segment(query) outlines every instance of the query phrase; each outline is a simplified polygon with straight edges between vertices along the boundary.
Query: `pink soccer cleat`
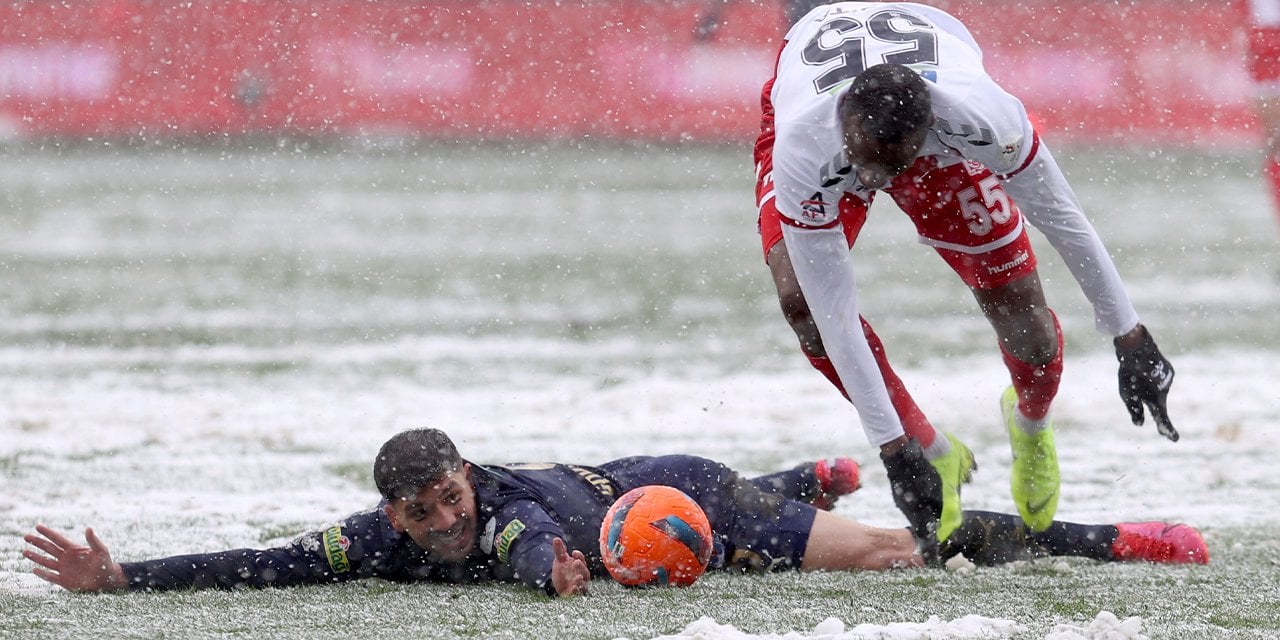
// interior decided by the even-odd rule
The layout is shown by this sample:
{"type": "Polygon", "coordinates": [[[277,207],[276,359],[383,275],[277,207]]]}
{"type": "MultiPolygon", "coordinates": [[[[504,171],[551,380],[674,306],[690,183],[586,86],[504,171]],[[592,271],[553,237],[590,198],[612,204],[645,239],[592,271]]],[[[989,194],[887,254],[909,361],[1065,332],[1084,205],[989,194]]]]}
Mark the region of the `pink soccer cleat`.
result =
{"type": "Polygon", "coordinates": [[[1119,561],[1145,561],[1154,563],[1177,564],[1191,563],[1208,564],[1209,552],[1206,544],[1199,532],[1189,525],[1158,522],[1120,523],[1115,525],[1118,533],[1112,545],[1113,557],[1119,561]]]}
{"type": "Polygon", "coordinates": [[[810,502],[815,508],[831,511],[839,497],[853,493],[860,487],[860,472],[858,463],[850,458],[842,457],[831,461],[825,460],[820,460],[815,463],[814,471],[818,481],[820,493],[810,502]]]}

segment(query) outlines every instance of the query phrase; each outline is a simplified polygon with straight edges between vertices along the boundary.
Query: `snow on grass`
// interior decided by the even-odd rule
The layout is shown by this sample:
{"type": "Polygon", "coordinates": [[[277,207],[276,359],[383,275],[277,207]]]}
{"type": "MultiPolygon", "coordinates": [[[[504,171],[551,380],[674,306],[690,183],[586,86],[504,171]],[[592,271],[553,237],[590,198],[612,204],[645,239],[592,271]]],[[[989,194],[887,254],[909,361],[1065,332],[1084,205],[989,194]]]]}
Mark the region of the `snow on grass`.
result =
{"type": "MultiPolygon", "coordinates": [[[[836,512],[885,526],[901,526],[880,470],[847,405],[811,371],[799,367],[774,375],[745,372],[717,379],[680,380],[659,376],[595,390],[578,378],[547,379],[541,388],[438,390],[427,384],[378,385],[362,377],[329,382],[291,375],[249,383],[197,377],[176,382],[152,375],[16,381],[4,394],[8,437],[0,445],[6,488],[0,499],[0,591],[19,603],[2,629],[35,638],[57,619],[110,632],[169,629],[193,607],[209,616],[241,610],[238,593],[88,598],[61,593],[30,575],[18,537],[40,521],[69,531],[92,525],[122,560],[273,543],[373,503],[366,467],[381,441],[403,427],[428,424],[448,429],[467,457],[484,462],[555,460],[592,462],[632,453],[692,452],[718,458],[746,472],[762,472],[821,456],[852,454],[865,464],[864,489],[839,505],[836,512]],[[98,627],[93,612],[105,604],[122,613],[118,625],[98,627]]],[[[1273,473],[1273,453],[1280,445],[1280,415],[1271,392],[1280,380],[1276,363],[1254,352],[1180,354],[1171,411],[1184,439],[1174,444],[1129,423],[1114,390],[1114,364],[1102,355],[1070,360],[1056,414],[1064,482],[1059,518],[1088,522],[1158,519],[1184,520],[1202,529],[1214,555],[1210,568],[1064,563],[947,573],[935,592],[929,571],[877,576],[808,575],[756,577],[708,576],[692,588],[671,593],[681,606],[650,611],[633,603],[658,594],[616,589],[597,580],[596,594],[583,600],[588,637],[739,639],[744,638],[1110,638],[1169,637],[1204,628],[1203,610],[1177,605],[1184,597],[1221,605],[1243,598],[1228,582],[1242,575],[1264,599],[1279,594],[1271,564],[1280,556],[1272,537],[1280,510],[1280,478],[1273,473]],[[895,610],[874,609],[868,620],[853,603],[881,599],[895,610]],[[1022,588],[1041,595],[1018,605],[1022,588]],[[643,632],[626,632],[631,614],[643,632]],[[726,610],[711,605],[723,598],[735,604],[726,610]]],[[[998,423],[999,364],[976,358],[934,362],[903,372],[940,425],[971,442],[982,467],[964,494],[970,507],[1008,511],[1007,445],[998,423]]],[[[294,607],[347,606],[360,610],[371,596],[345,586],[330,596],[321,589],[251,594],[283,637],[309,637],[317,628],[288,622],[294,607]]],[[[402,599],[424,593],[478,616],[506,600],[533,597],[499,586],[484,591],[484,605],[451,599],[447,589],[393,586],[402,599]]],[[[538,615],[432,637],[514,637],[567,604],[545,600],[534,605],[538,615]]],[[[1257,606],[1212,622],[1246,638],[1254,625],[1280,625],[1280,611],[1257,606]]]]}

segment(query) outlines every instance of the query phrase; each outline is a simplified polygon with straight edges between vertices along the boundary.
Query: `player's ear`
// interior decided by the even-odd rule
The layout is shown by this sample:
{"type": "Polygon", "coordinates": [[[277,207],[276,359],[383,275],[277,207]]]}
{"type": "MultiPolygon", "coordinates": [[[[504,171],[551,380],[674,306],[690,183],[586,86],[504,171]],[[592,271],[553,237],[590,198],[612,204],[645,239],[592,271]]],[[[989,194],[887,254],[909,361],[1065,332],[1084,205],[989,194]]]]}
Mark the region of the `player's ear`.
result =
{"type": "Polygon", "coordinates": [[[397,512],[389,502],[383,505],[383,509],[389,520],[391,525],[396,532],[405,534],[406,530],[401,523],[397,512]]]}

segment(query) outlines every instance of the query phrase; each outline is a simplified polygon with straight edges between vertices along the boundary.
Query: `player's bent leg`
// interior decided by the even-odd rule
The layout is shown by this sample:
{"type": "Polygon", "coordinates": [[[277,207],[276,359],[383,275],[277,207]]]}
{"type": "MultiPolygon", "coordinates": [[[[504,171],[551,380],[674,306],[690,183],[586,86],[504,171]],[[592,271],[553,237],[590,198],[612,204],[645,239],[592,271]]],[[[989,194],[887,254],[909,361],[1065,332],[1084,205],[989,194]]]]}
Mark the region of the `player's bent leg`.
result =
{"type": "MultiPolygon", "coordinates": [[[[1017,204],[1008,198],[1000,181],[979,163],[964,163],[942,166],[923,158],[896,179],[889,193],[915,225],[922,242],[933,247],[972,292],[981,309],[995,331],[1001,347],[1019,366],[1010,365],[1015,384],[1044,419],[1056,391],[1061,367],[1052,313],[1048,309],[1036,270],[1037,261],[1017,204]]],[[[937,468],[959,491],[958,471],[965,467],[962,451],[948,469],[937,468]]],[[[1050,511],[1047,519],[1032,518],[1033,523],[1043,529],[1053,517],[1050,511]]],[[[954,510],[950,523],[942,523],[944,529],[958,526],[954,510]]]]}
{"type": "Polygon", "coordinates": [[[975,290],[974,294],[996,333],[1002,357],[1018,395],[1018,408],[1022,418],[1042,424],[1029,424],[1024,421],[1023,426],[1031,426],[1033,431],[1041,426],[1046,419],[1058,391],[1062,373],[1063,336],[1056,314],[1046,305],[1037,272],[1028,275],[999,288],[990,290],[975,290]]]}
{"type": "Polygon", "coordinates": [[[860,469],[857,462],[847,457],[839,457],[834,459],[805,463],[788,470],[750,478],[749,482],[759,490],[774,493],[786,498],[808,504],[822,510],[831,510],[840,497],[853,493],[860,487],[860,469]]]}
{"type": "Polygon", "coordinates": [[[1052,524],[1058,505],[1060,477],[1052,426],[1047,425],[1034,434],[1029,433],[1020,427],[1016,418],[1018,394],[1011,385],[1003,394],[1001,400],[1001,409],[1004,422],[1009,435],[1013,459],[1011,471],[1011,492],[1019,513],[1028,527],[1033,531],[1043,531],[1052,524]]]}
{"type": "Polygon", "coordinates": [[[996,333],[1004,360],[1013,384],[1001,398],[1002,419],[1009,435],[1013,461],[1011,473],[1011,492],[1020,515],[1032,531],[1043,531],[1052,523],[1058,504],[1060,476],[1049,410],[1058,390],[1062,372],[1062,334],[1056,317],[1046,305],[1037,272],[1033,271],[992,289],[973,288],[974,294],[996,333]]]}
{"type": "Polygon", "coordinates": [[[809,534],[801,569],[807,571],[826,570],[831,571],[876,570],[923,566],[923,560],[917,551],[915,539],[907,529],[889,529],[874,527],[822,511],[817,511],[809,534]]]}

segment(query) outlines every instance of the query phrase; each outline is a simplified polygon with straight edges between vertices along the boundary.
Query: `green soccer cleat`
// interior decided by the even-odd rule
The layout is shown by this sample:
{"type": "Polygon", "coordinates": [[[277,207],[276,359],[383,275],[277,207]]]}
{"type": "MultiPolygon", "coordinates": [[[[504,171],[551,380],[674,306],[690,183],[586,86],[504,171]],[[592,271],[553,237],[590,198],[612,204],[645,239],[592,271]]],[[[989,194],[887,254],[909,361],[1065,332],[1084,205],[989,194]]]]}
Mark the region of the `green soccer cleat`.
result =
{"type": "Polygon", "coordinates": [[[1001,400],[1002,414],[1009,434],[1012,454],[1011,492],[1018,510],[1026,526],[1034,532],[1043,531],[1051,525],[1055,516],[1059,497],[1060,477],[1052,426],[1047,426],[1036,435],[1029,435],[1016,424],[1015,413],[1018,398],[1014,387],[1009,387],[1003,394],[1001,400]]]}
{"type": "Polygon", "coordinates": [[[972,474],[977,468],[972,451],[951,434],[942,432],[952,445],[948,454],[930,461],[942,479],[943,509],[937,533],[938,542],[944,542],[962,523],[962,510],[960,498],[960,484],[971,482],[972,474]]]}

